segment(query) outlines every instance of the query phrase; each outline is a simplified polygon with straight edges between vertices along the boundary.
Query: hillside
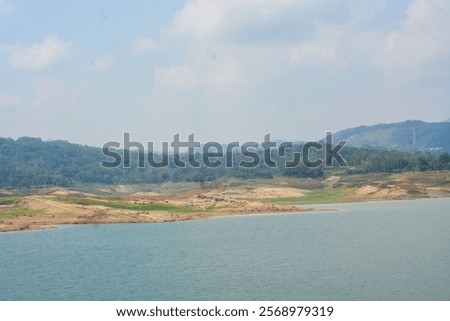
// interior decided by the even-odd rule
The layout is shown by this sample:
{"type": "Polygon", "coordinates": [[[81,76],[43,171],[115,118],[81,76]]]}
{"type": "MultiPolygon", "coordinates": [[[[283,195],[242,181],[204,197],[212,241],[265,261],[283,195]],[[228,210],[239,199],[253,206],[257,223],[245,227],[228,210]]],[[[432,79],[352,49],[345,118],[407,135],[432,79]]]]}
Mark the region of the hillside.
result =
{"type": "Polygon", "coordinates": [[[334,141],[347,140],[350,146],[359,147],[377,147],[412,152],[419,151],[432,153],[436,155],[446,152],[450,152],[450,122],[429,123],[416,120],[411,120],[399,123],[381,124],[371,126],[361,126],[340,131],[334,134],[334,141]]]}
{"type": "MultiPolygon", "coordinates": [[[[286,167],[286,163],[292,161],[294,152],[300,155],[302,148],[301,143],[283,151],[272,149],[271,157],[277,166],[269,167],[262,162],[263,150],[259,149],[260,162],[254,167],[248,167],[238,164],[249,159],[241,153],[233,152],[232,166],[228,167],[223,164],[215,168],[202,165],[198,168],[188,166],[184,168],[175,166],[173,154],[166,155],[169,161],[167,167],[138,167],[137,152],[131,152],[130,167],[119,166],[114,168],[101,167],[101,163],[105,158],[101,148],[78,145],[63,141],[44,141],[38,138],[24,137],[15,140],[10,138],[0,138],[0,188],[24,188],[58,186],[65,187],[98,184],[108,185],[129,184],[159,184],[167,182],[197,182],[202,184],[226,178],[251,179],[270,179],[280,177],[311,179],[324,179],[337,173],[344,174],[387,173],[398,173],[412,171],[450,170],[450,155],[446,153],[438,153],[437,150],[450,150],[443,145],[445,133],[449,133],[449,128],[439,125],[437,130],[430,132],[422,128],[422,121],[414,124],[417,138],[416,145],[435,146],[436,157],[425,153],[409,153],[405,151],[389,150],[373,148],[345,146],[341,152],[349,167],[341,167],[335,163],[333,167],[325,167],[309,168],[300,163],[293,167],[286,167]],[[431,138],[437,136],[441,138],[439,145],[433,145],[431,138]]],[[[361,128],[344,131],[337,135],[334,141],[355,137],[353,143],[363,145],[408,146],[407,130],[391,127],[393,125],[377,125],[376,130],[361,128]],[[401,134],[391,134],[400,141],[399,135],[403,137],[403,143],[392,144],[393,138],[384,133],[391,133],[396,131],[401,134]]],[[[180,159],[194,158],[198,160],[202,159],[202,154],[188,155],[182,152],[180,159]]],[[[312,159],[324,159],[323,149],[310,155],[312,159]]],[[[155,154],[156,158],[161,158],[161,154],[155,154]]],[[[122,155],[125,151],[119,150],[122,155]]]]}

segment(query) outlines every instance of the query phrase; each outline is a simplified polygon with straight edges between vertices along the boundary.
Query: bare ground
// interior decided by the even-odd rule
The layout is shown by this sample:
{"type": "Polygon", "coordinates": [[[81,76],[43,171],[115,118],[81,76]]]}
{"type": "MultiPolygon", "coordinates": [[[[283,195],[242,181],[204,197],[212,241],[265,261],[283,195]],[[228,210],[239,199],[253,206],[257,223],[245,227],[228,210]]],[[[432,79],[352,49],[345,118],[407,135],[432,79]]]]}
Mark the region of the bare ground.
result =
{"type": "Polygon", "coordinates": [[[41,229],[49,228],[63,224],[132,223],[168,222],[208,218],[216,216],[259,213],[296,212],[312,211],[312,207],[301,209],[288,205],[281,205],[273,200],[284,199],[301,200],[312,192],[318,193],[322,192],[346,191],[338,201],[357,201],[409,199],[436,197],[450,197],[450,171],[440,172],[359,175],[345,176],[334,175],[324,180],[287,179],[257,180],[240,181],[232,179],[200,184],[190,183],[167,183],[159,185],[103,186],[87,186],[72,190],[57,188],[41,189],[28,195],[22,195],[9,191],[0,191],[0,199],[16,195],[18,200],[14,204],[0,205],[0,232],[41,229]],[[121,204],[163,204],[182,209],[178,211],[166,210],[134,210],[79,203],[63,202],[65,198],[100,200],[112,200],[121,204]]]}
{"type": "MultiPolygon", "coordinates": [[[[23,196],[18,204],[0,207],[0,232],[41,229],[49,228],[63,224],[125,223],[144,223],[167,222],[198,219],[224,215],[235,215],[243,213],[268,213],[300,211],[306,211],[307,209],[300,210],[292,206],[280,205],[242,199],[233,193],[229,196],[226,191],[218,189],[206,192],[195,190],[181,193],[171,197],[163,196],[157,193],[141,194],[134,193],[129,196],[124,196],[119,199],[122,204],[166,204],[188,208],[189,212],[154,211],[132,210],[111,208],[107,206],[72,204],[59,201],[55,196],[68,196],[81,194],[63,190],[44,195],[23,196]],[[19,206],[24,214],[1,216],[2,212],[6,215],[11,208],[19,206]]],[[[271,196],[276,190],[282,195],[278,188],[273,188],[271,196]]],[[[92,194],[82,196],[93,198],[92,194]]]]}

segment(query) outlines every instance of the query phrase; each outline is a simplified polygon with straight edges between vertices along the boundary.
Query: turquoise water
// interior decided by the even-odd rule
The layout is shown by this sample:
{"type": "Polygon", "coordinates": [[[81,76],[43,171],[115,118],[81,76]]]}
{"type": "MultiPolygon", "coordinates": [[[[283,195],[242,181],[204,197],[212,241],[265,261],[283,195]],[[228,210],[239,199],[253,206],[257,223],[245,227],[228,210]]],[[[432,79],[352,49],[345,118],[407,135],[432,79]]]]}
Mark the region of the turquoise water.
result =
{"type": "Polygon", "coordinates": [[[253,215],[238,217],[227,217],[196,221],[154,224],[79,225],[44,231],[0,234],[0,299],[5,300],[450,300],[450,199],[322,205],[316,207],[337,209],[339,211],[302,214],[253,215]]]}

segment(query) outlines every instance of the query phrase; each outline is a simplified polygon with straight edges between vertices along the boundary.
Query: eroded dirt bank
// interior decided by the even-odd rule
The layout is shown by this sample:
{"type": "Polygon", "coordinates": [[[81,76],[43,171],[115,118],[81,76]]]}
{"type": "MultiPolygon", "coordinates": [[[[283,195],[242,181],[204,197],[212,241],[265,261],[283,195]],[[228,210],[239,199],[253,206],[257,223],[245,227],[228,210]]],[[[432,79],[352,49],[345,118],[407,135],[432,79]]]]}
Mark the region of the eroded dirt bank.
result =
{"type": "Polygon", "coordinates": [[[224,215],[236,215],[243,214],[312,211],[315,203],[354,202],[376,200],[394,200],[439,197],[450,197],[450,171],[417,173],[357,175],[346,176],[333,175],[324,180],[298,179],[249,180],[243,181],[233,179],[200,184],[190,183],[168,183],[157,185],[86,186],[75,189],[49,188],[24,192],[0,190],[0,232],[11,231],[42,229],[64,224],[167,222],[198,219],[224,215]],[[311,204],[302,209],[292,206],[295,204],[311,204]]]}

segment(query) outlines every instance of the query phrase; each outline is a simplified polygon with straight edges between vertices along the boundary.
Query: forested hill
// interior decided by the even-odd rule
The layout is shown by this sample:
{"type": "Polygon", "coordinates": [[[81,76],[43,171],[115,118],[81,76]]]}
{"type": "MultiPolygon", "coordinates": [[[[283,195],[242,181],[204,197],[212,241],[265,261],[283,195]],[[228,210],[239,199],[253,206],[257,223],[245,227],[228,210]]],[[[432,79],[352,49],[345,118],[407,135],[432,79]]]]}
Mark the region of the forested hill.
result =
{"type": "Polygon", "coordinates": [[[444,122],[430,123],[414,120],[399,123],[381,124],[370,126],[361,126],[340,131],[334,134],[334,140],[347,140],[350,146],[358,147],[367,146],[413,152],[418,151],[429,152],[437,155],[446,152],[450,152],[450,122],[444,122]]]}
{"type": "MultiPolygon", "coordinates": [[[[100,163],[108,158],[103,155],[101,148],[78,145],[63,141],[43,141],[38,138],[24,137],[16,140],[9,138],[0,138],[0,188],[20,188],[50,186],[72,186],[84,184],[131,184],[158,183],[170,181],[181,181],[196,182],[211,181],[225,177],[234,177],[243,179],[258,178],[272,178],[278,176],[288,176],[302,178],[323,178],[338,169],[341,175],[346,174],[376,172],[394,172],[450,169],[450,156],[446,153],[438,156],[422,153],[411,153],[395,151],[389,151],[371,148],[362,148],[344,147],[341,152],[349,166],[345,167],[323,168],[308,168],[304,165],[300,165],[293,168],[285,168],[285,161],[293,159],[292,152],[299,153],[302,149],[302,145],[297,145],[292,149],[287,149],[284,157],[277,156],[279,151],[272,149],[272,159],[277,162],[278,167],[270,168],[261,163],[254,168],[244,168],[236,165],[243,159],[248,160],[241,155],[234,155],[233,160],[233,165],[230,169],[223,166],[216,168],[208,168],[204,166],[197,168],[181,168],[174,166],[173,155],[169,156],[169,167],[155,168],[147,165],[143,168],[138,168],[136,153],[132,154],[130,169],[119,166],[115,168],[103,168],[100,163]]],[[[311,155],[313,159],[323,158],[321,151],[311,155]]],[[[201,159],[202,155],[197,154],[195,159],[201,159]]],[[[258,154],[262,156],[263,152],[259,149],[258,154]]],[[[181,155],[186,159],[187,155],[181,155]]]]}
{"type": "Polygon", "coordinates": [[[64,141],[43,141],[39,138],[23,137],[16,140],[9,138],[0,138],[0,186],[7,187],[25,187],[45,185],[52,185],[69,186],[78,182],[89,183],[94,183],[107,179],[108,173],[99,172],[100,162],[102,158],[101,149],[74,144],[64,141]]]}

